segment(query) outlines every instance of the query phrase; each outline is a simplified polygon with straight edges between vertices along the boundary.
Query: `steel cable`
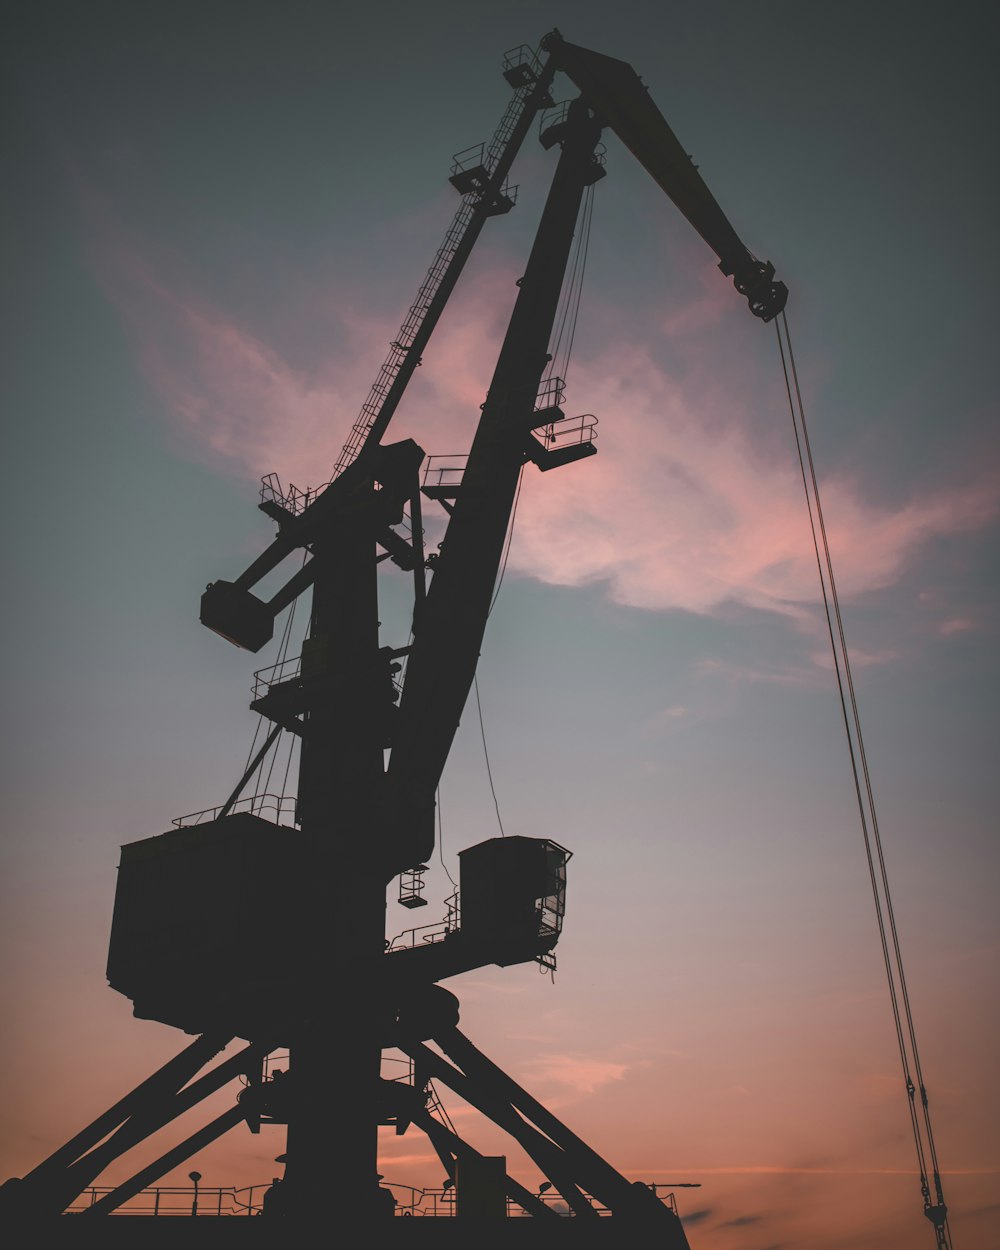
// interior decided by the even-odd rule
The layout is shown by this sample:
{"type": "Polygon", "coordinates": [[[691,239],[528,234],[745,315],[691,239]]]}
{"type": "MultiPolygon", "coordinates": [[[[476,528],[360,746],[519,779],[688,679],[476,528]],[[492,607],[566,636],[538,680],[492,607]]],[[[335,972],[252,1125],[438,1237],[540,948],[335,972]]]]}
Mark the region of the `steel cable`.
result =
{"type": "Polygon", "coordinates": [[[934,1222],[939,1247],[950,1247],[951,1241],[934,1138],[894,912],[851,667],[816,472],[786,316],[784,311],[775,326],[808,512],[863,837],[898,1046],[905,1083],[926,1215],[934,1222]],[[933,1171],[937,1208],[931,1203],[927,1172],[928,1154],[933,1171]],[[916,1089],[920,1091],[924,1128],[923,1134],[915,1102],[916,1089]],[[917,1081],[916,1087],[910,1072],[910,1056],[917,1081]],[[932,1215],[941,1212],[940,1221],[932,1215]]]}

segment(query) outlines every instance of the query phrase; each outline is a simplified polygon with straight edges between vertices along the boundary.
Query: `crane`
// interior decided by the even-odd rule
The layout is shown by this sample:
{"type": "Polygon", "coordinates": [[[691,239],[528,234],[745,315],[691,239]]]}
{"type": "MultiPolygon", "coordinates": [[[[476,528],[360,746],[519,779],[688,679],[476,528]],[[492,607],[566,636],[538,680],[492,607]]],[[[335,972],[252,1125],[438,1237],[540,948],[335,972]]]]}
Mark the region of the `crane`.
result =
{"type": "Polygon", "coordinates": [[[446,1084],[508,1132],[539,1166],[583,1227],[603,1209],[671,1250],[688,1246],[678,1215],[647,1186],[629,1181],[492,1062],[459,1029],[459,1000],[439,983],[474,968],[549,959],[562,927],[569,851],[549,838],[491,839],[461,852],[461,908],[434,942],[398,947],[385,940],[386,887],[397,877],[416,881],[435,845],[435,796],[475,675],[520,475],[527,462],[546,472],[595,454],[591,433],[565,416],[559,385],[544,385],[549,348],[583,196],[605,173],[598,146],[605,130],[616,133],[703,239],[754,315],[768,322],[783,309],[788,290],[742,242],[631,65],[573,44],[552,30],[536,53],[518,48],[504,63],[514,97],[489,148],[457,162],[451,179],[463,202],[364,406],[332,479],[316,492],[284,494],[266,479],[260,508],[278,525],[274,542],[233,581],[217,580],[201,596],[201,622],[240,648],[257,653],[272,639],[277,615],[311,590],[309,629],[299,663],[260,680],[252,706],[274,727],[229,799],[205,821],[123,846],[108,965],[108,982],[133,1002],[134,1012],[197,1036],[183,1052],[25,1177],[6,1184],[2,1199],[28,1212],[59,1212],[111,1161],[239,1074],[248,1084],[237,1104],[87,1210],[98,1217],[235,1125],[287,1124],[284,1211],[307,1220],[323,1215],[332,1175],[368,1219],[381,1213],[377,1144],[379,1124],[423,1129],[456,1188],[460,1214],[498,1214],[512,1200],[528,1214],[553,1224],[554,1209],[507,1174],[502,1160],[482,1156],[428,1109],[429,1081],[446,1084]],[[556,168],[460,481],[439,490],[423,475],[426,453],[413,439],[385,442],[388,425],[484,223],[514,206],[505,178],[532,122],[541,113],[541,146],[558,153],[556,168]],[[237,808],[244,787],[281,730],[299,738],[300,760],[294,825],[280,825],[237,808]],[[377,571],[386,559],[413,576],[412,639],[400,646],[380,646],[377,571]],[[438,554],[423,549],[422,498],[443,503],[448,522],[438,554]],[[412,1078],[406,1084],[382,1079],[380,1060],[389,1046],[409,1056],[412,1078]],[[253,592],[293,554],[301,564],[268,599],[253,592]],[[290,1050],[290,1069],[281,1082],[265,1073],[264,1058],[280,1045],[290,1050]],[[561,108],[551,94],[557,73],[568,78],[580,94],[561,108]],[[244,1049],[198,1076],[235,1037],[244,1049]],[[576,430],[554,449],[551,434],[576,430]]]}

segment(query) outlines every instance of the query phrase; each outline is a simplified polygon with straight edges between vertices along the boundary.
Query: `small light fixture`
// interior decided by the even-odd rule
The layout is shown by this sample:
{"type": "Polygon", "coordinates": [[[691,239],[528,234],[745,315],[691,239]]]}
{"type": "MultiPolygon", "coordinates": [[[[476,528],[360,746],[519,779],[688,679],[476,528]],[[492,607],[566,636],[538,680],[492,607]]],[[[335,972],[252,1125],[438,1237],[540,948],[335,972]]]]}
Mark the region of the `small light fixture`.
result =
{"type": "Polygon", "coordinates": [[[194,1188],[194,1194],[191,1213],[193,1217],[198,1215],[198,1187],[203,1175],[197,1171],[191,1171],[188,1178],[192,1181],[194,1188]]]}

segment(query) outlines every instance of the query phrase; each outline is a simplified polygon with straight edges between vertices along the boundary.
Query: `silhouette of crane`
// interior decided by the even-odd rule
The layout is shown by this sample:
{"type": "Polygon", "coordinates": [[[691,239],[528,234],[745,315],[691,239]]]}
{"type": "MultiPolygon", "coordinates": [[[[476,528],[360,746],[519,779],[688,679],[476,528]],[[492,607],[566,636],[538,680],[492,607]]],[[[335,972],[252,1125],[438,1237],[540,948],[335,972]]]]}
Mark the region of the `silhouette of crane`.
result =
{"type": "Polygon", "coordinates": [[[566,416],[561,382],[547,373],[549,349],[583,197],[605,173],[599,139],[608,128],[628,147],[707,243],[756,316],[769,321],[784,307],[787,290],[741,241],[630,65],[569,43],[553,30],[536,53],[516,48],[504,62],[513,97],[491,143],[457,157],[451,178],[462,204],[380,372],[330,481],[314,492],[284,491],[267,478],[260,507],[278,525],[275,540],[236,580],[211,583],[201,600],[201,622],[239,647],[256,652],[272,639],[276,615],[311,589],[309,628],[298,664],[282,664],[259,682],[252,707],[274,726],[227,802],[207,820],[123,847],[108,964],[109,984],[132,1000],[135,1013],[198,1035],[184,1051],[22,1179],[8,1182],[1,1194],[11,1210],[58,1214],[112,1161],[240,1074],[248,1082],[237,1104],[86,1210],[100,1217],[235,1125],[288,1124],[280,1214],[313,1221],[327,1208],[331,1178],[350,1195],[361,1222],[380,1220],[387,1209],[378,1171],[378,1125],[424,1130],[456,1190],[458,1215],[503,1216],[509,1203],[555,1226],[558,1213],[541,1192],[562,1197],[577,1238],[602,1213],[645,1233],[642,1244],[687,1247],[676,1212],[647,1185],[629,1181],[491,1061],[459,1030],[459,1000],[439,983],[478,967],[550,960],[564,920],[567,850],[551,838],[501,837],[468,848],[460,854],[460,903],[434,941],[389,946],[385,931],[386,887],[400,877],[404,906],[421,906],[421,877],[435,844],[435,796],[474,677],[522,469],[529,461],[545,472],[594,455],[594,420],[566,416]],[[389,422],[485,222],[514,206],[506,174],[538,114],[542,147],[559,152],[554,175],[467,459],[443,475],[413,440],[384,442],[389,422]],[[432,1111],[431,1081],[447,1086],[508,1132],[548,1179],[532,1194],[507,1173],[503,1158],[484,1157],[432,1111]],[[300,757],[294,824],[284,826],[239,808],[243,790],[282,730],[299,739],[300,757]],[[405,646],[380,645],[377,568],[386,559],[413,576],[412,634],[405,646]],[[424,549],[422,501],[442,506],[448,522],[439,552],[424,549]],[[410,1058],[409,1080],[382,1079],[382,1054],[391,1047],[410,1058]],[[300,565],[269,599],[253,591],[294,554],[300,565]],[[278,1047],[290,1050],[289,1072],[268,1074],[264,1058],[278,1047]],[[581,93],[563,107],[551,95],[557,72],[581,93]],[[235,1037],[247,1042],[241,1051],[198,1076],[235,1037]]]}

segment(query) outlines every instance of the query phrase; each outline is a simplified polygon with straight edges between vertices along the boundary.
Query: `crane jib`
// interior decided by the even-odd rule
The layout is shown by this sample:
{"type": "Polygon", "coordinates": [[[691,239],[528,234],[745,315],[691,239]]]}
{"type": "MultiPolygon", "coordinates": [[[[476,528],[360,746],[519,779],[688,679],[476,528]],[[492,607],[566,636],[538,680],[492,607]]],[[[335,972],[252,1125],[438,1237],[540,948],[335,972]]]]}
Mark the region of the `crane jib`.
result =
{"type": "Polygon", "coordinates": [[[609,129],[613,130],[718,257],[721,271],[732,278],[738,291],[747,297],[753,314],[768,322],[784,308],[788,293],[784,283],[774,281],[774,269],[770,262],[760,262],[745,246],[700,175],[695,165],[650,97],[641,79],[628,63],[569,43],[553,30],[541,43],[557,67],[575,83],[609,129]]]}

